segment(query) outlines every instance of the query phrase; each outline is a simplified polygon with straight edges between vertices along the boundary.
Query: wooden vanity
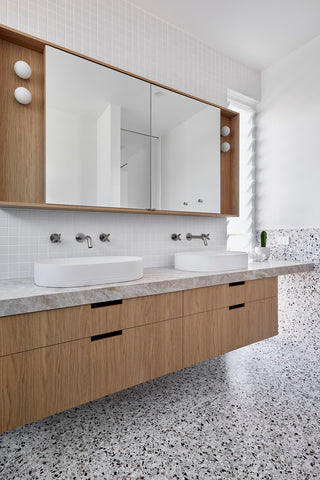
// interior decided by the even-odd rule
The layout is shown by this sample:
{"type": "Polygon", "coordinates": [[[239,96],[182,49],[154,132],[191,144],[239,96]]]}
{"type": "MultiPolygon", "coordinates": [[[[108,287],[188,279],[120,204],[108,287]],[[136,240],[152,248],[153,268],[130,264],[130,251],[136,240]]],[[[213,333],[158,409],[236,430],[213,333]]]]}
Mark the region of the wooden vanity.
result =
{"type": "Polygon", "coordinates": [[[12,315],[0,318],[0,431],[3,432],[25,424],[177,370],[278,334],[277,309],[277,276],[255,280],[234,282],[225,284],[133,298],[103,302],[31,313],[12,315]]]}

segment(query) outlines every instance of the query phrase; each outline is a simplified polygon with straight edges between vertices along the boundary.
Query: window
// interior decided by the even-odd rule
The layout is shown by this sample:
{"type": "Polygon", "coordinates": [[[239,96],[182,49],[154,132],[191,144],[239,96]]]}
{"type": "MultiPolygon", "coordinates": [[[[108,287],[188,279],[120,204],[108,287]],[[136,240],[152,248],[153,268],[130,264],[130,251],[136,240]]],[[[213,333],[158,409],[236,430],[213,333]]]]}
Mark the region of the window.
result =
{"type": "Polygon", "coordinates": [[[240,114],[240,133],[239,137],[240,145],[240,173],[239,171],[240,180],[239,191],[240,213],[240,217],[228,217],[227,222],[227,249],[234,250],[249,251],[255,245],[255,115],[257,102],[250,98],[228,89],[228,108],[240,114]]]}

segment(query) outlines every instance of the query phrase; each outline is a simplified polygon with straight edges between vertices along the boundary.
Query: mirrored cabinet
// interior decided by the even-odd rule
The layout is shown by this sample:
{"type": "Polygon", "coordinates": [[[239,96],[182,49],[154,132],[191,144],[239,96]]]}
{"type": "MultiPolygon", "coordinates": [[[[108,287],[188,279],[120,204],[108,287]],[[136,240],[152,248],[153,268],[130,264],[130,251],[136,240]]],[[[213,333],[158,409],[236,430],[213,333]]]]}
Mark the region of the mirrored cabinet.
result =
{"type": "Polygon", "coordinates": [[[151,84],[151,121],[152,143],[151,154],[153,206],[160,210],[183,211],[220,213],[220,109],[202,102],[151,84]]]}
{"type": "Polygon", "coordinates": [[[239,153],[238,114],[229,110],[109,66],[97,61],[4,27],[0,27],[0,39],[3,53],[0,69],[5,88],[1,93],[1,107],[6,119],[1,126],[0,134],[3,140],[0,160],[3,174],[0,191],[0,204],[21,207],[122,211],[140,213],[150,212],[167,214],[238,215],[238,157],[239,153]],[[22,61],[29,63],[32,73],[28,79],[21,79],[14,70],[15,61],[22,61]],[[16,87],[23,87],[31,93],[31,101],[27,104],[19,103],[14,94],[16,87]],[[222,142],[228,142],[230,150],[221,152],[222,142]],[[229,132],[227,136],[221,136],[221,127],[224,131],[229,132]]]}
{"type": "Polygon", "coordinates": [[[150,207],[150,87],[148,83],[125,74],[51,47],[45,47],[46,61],[46,153],[46,203],[109,207],[119,207],[145,209],[150,207]]]}

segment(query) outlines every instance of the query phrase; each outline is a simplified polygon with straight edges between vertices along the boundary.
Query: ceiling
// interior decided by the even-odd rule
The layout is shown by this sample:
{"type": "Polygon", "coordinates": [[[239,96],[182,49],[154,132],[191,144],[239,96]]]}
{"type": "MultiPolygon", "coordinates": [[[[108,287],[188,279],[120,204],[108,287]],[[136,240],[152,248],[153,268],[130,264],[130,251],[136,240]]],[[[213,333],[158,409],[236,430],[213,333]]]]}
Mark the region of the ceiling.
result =
{"type": "Polygon", "coordinates": [[[276,61],[309,41],[320,34],[320,0],[129,0],[134,4],[170,23],[181,28],[186,32],[194,36],[224,54],[251,68],[260,71],[265,69],[276,61]]]}

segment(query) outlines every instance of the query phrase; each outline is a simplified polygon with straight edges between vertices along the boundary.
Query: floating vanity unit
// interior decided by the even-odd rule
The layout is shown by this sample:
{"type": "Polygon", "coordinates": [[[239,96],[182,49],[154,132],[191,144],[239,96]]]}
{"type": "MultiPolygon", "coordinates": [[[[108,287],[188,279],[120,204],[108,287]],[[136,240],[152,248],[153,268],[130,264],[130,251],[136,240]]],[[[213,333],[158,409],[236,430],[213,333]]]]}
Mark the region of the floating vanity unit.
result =
{"type": "Polygon", "coordinates": [[[0,282],[0,433],[112,393],[278,334],[277,309],[277,275],[311,271],[314,265],[294,262],[264,262],[242,270],[224,273],[190,273],[169,269],[146,269],[144,278],[130,282],[92,287],[56,289],[36,287],[30,279],[0,282]]]}

